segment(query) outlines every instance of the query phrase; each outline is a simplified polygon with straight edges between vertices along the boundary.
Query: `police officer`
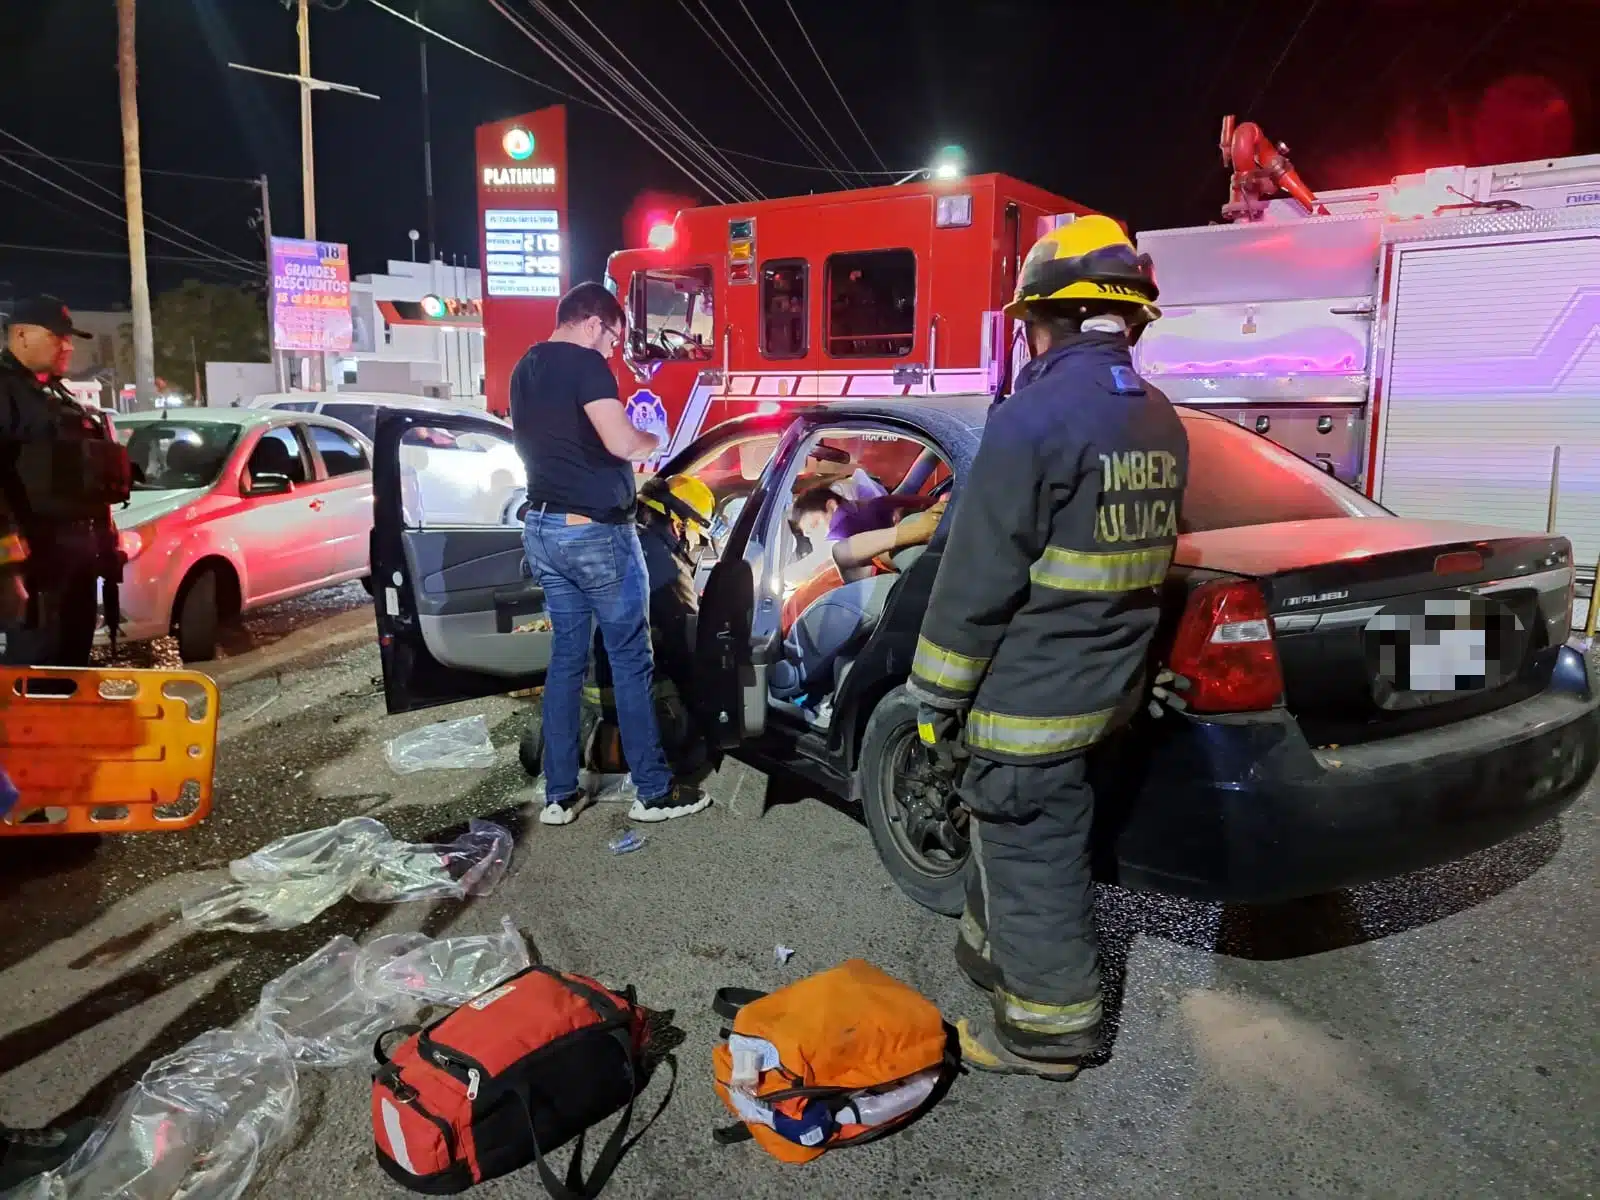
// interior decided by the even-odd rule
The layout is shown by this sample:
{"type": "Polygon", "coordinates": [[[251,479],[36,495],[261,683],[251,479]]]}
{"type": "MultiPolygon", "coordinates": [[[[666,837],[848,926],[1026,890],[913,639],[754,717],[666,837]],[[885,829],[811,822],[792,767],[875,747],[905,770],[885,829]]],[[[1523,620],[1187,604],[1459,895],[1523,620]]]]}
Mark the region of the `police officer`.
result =
{"type": "Polygon", "coordinates": [[[38,296],[16,304],[0,359],[0,488],[29,548],[25,573],[28,602],[23,620],[6,622],[4,662],[22,665],[88,666],[97,622],[97,595],[102,580],[108,630],[115,631],[121,564],[111,506],[129,497],[130,469],[126,452],[115,440],[103,415],[82,407],[61,382],[70,363],[73,337],[88,337],[74,327],[70,311],[54,296],[38,296]]]}
{"type": "Polygon", "coordinates": [[[1094,809],[1084,752],[1126,723],[1147,699],[1146,658],[1159,613],[1159,588],[1173,555],[1188,461],[1187,435],[1167,398],[1136,375],[1130,345],[1159,312],[1149,258],[1138,255],[1117,222],[1096,214],[1067,223],[1041,238],[1022,264],[1017,292],[1005,315],[1024,322],[1033,354],[1012,395],[991,411],[978,453],[960,495],[914,656],[908,687],[920,702],[919,735],[939,761],[967,759],[959,793],[971,813],[972,870],[956,959],[972,981],[992,992],[993,1019],[959,1023],[964,1059],[978,1069],[1069,1079],[1101,1045],[1101,973],[1094,934],[1089,839],[1094,809]]]}

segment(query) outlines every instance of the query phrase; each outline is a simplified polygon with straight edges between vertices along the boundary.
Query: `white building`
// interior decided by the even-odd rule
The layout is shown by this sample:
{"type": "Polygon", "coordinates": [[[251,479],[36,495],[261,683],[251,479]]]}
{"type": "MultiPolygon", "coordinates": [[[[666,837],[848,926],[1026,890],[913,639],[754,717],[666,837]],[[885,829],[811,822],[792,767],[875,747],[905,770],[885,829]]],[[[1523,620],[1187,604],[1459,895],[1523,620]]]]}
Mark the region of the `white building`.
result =
{"type": "Polygon", "coordinates": [[[482,288],[480,270],[438,262],[418,263],[389,260],[387,273],[360,275],[350,285],[354,340],[350,353],[329,357],[328,387],[426,395],[484,408],[484,349],[481,310],[482,288]]]}

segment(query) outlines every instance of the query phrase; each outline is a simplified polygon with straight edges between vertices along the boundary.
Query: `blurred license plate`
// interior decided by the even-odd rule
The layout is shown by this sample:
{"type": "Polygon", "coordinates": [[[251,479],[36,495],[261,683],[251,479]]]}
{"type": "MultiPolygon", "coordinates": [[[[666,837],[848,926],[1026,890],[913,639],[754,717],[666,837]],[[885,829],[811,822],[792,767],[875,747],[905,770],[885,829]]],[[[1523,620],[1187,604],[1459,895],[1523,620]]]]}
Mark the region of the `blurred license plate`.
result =
{"type": "Polygon", "coordinates": [[[1495,599],[1456,592],[1424,598],[1414,598],[1389,606],[1369,621],[1364,632],[1364,647],[1376,701],[1386,709],[1415,707],[1501,686],[1516,675],[1525,656],[1528,634],[1525,625],[1511,609],[1495,599]]]}

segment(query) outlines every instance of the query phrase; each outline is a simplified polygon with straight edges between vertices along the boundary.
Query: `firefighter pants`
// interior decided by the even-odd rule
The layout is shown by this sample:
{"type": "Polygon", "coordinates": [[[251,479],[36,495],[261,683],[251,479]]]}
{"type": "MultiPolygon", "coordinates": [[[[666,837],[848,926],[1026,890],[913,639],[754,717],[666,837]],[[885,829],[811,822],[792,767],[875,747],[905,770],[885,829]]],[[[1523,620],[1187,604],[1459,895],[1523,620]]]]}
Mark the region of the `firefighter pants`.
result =
{"type": "Polygon", "coordinates": [[[1094,929],[1090,840],[1094,803],[1082,755],[1061,762],[1037,766],[1015,766],[974,758],[968,765],[960,793],[973,815],[972,842],[977,868],[972,874],[960,937],[992,964],[996,1023],[1001,1041],[1016,1053],[1043,1059],[1080,1057],[1098,1047],[1101,1012],[1099,959],[1094,929]]]}

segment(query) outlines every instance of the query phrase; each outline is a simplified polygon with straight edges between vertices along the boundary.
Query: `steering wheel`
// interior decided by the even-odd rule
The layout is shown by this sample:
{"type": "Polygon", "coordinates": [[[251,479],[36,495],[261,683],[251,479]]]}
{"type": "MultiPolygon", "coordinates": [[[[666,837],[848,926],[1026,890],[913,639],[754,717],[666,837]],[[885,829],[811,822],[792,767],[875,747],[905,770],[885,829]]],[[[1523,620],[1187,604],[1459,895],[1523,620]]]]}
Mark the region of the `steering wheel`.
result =
{"type": "Polygon", "coordinates": [[[668,353],[687,352],[698,348],[698,344],[684,332],[664,326],[657,330],[656,338],[661,345],[668,353]]]}

